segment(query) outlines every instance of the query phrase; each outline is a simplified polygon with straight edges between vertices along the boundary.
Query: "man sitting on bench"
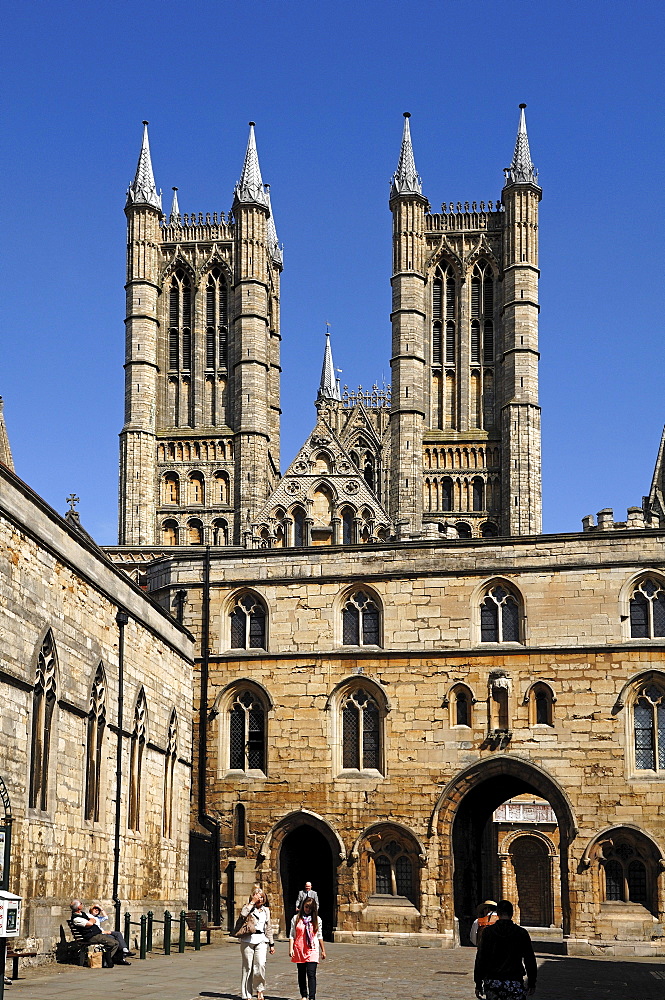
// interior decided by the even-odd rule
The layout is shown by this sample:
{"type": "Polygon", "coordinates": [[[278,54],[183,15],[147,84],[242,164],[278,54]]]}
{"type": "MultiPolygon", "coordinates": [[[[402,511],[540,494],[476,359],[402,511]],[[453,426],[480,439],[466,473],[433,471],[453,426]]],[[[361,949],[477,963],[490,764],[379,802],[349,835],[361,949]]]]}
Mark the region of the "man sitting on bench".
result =
{"type": "MultiPolygon", "coordinates": [[[[72,921],[81,934],[86,944],[101,944],[104,948],[104,966],[112,969],[120,948],[117,940],[109,934],[102,933],[99,920],[82,909],[81,900],[75,899],[71,901],[72,921]]],[[[122,957],[118,964],[130,964],[122,957]]]]}

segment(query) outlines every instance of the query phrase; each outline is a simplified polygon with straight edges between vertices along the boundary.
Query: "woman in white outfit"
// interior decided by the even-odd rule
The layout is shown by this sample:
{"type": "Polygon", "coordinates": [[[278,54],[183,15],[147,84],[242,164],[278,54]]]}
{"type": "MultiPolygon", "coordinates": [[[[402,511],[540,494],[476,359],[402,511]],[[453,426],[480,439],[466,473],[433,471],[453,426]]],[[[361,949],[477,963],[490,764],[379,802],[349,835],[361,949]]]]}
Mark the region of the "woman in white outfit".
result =
{"type": "Polygon", "coordinates": [[[274,955],[274,939],[267,896],[261,888],[256,886],[248,902],[241,910],[242,917],[248,917],[251,913],[256,928],[253,934],[239,936],[242,963],[241,986],[242,1000],[252,1000],[253,991],[257,992],[257,1000],[264,1000],[265,980],[265,969],[268,949],[274,955]]]}

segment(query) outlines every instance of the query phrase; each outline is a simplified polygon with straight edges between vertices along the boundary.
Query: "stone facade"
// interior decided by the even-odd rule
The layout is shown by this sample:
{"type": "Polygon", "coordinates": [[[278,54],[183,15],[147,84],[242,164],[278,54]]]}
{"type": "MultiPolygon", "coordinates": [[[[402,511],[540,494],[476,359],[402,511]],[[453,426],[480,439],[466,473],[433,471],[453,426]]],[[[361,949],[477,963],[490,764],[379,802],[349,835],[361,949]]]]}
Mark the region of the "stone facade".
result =
{"type": "Polygon", "coordinates": [[[80,526],[76,514],[61,518],[7,468],[0,464],[0,633],[2,637],[0,680],[3,707],[0,770],[10,801],[13,821],[10,888],[24,897],[23,935],[43,954],[56,946],[73,897],[102,899],[110,913],[113,886],[119,681],[119,611],[127,615],[124,633],[123,734],[118,899],[136,916],[142,911],[168,908],[175,912],[186,906],[191,770],[192,640],[186,630],[170,618],[106,558],[80,526]]]}

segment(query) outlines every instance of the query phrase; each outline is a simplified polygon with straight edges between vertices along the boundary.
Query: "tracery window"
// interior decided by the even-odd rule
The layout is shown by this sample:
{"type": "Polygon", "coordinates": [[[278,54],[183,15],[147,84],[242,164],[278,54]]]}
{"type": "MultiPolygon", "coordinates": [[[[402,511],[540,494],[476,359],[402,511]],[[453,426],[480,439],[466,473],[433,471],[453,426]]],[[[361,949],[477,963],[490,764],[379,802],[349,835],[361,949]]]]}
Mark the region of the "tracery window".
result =
{"type": "Polygon", "coordinates": [[[342,641],[344,645],[380,645],[380,615],[378,606],[375,600],[363,589],[352,593],[346,599],[342,611],[342,641]]]}
{"type": "Polygon", "coordinates": [[[413,861],[409,853],[398,841],[394,839],[377,849],[380,853],[374,855],[375,879],[375,891],[377,895],[400,896],[405,897],[415,904],[413,868],[413,861]]]}
{"type": "Polygon", "coordinates": [[[651,910],[652,904],[652,893],[649,874],[645,860],[633,845],[619,838],[615,843],[604,844],[602,867],[604,871],[605,893],[605,900],[637,903],[651,910]]]}
{"type": "Polygon", "coordinates": [[[227,355],[228,339],[228,287],[224,276],[219,269],[215,268],[209,275],[206,288],[206,370],[213,370],[217,368],[226,369],[228,361],[227,355]]]}
{"type": "Polygon", "coordinates": [[[503,585],[496,585],[489,590],[481,604],[480,611],[481,641],[497,643],[520,641],[520,608],[517,597],[503,585]]]}
{"type": "Polygon", "coordinates": [[[266,613],[263,604],[254,594],[246,593],[237,599],[230,616],[231,634],[231,649],[248,649],[253,648],[266,649],[266,613]]]}
{"type": "Polygon", "coordinates": [[[182,269],[178,269],[172,278],[169,291],[169,369],[173,371],[191,371],[191,358],[192,298],[190,278],[182,269]]]}
{"type": "Polygon", "coordinates": [[[145,693],[142,687],[137,700],[134,716],[134,725],[131,739],[130,750],[129,808],[128,813],[128,829],[135,831],[140,831],[140,813],[143,757],[146,739],[147,706],[145,693]]]}
{"type": "Polygon", "coordinates": [[[266,713],[264,703],[254,691],[244,690],[238,693],[230,709],[229,724],[229,769],[242,771],[253,770],[266,771],[266,713]]]}
{"type": "Polygon", "coordinates": [[[633,705],[633,719],[635,758],[635,766],[637,770],[646,770],[654,772],[665,772],[665,688],[649,679],[639,689],[633,705]]]}
{"type": "Polygon", "coordinates": [[[648,577],[639,582],[633,591],[630,603],[630,629],[632,638],[650,638],[665,637],[665,586],[659,579],[648,577]]]}
{"type": "Polygon", "coordinates": [[[347,695],[342,704],[342,765],[344,769],[362,770],[367,769],[381,770],[381,716],[377,702],[364,688],[358,688],[347,695]]]}
{"type": "Polygon", "coordinates": [[[103,667],[100,662],[97,668],[92,686],[87,725],[85,800],[84,814],[86,820],[94,822],[99,821],[100,813],[100,797],[101,771],[104,735],[106,719],[106,684],[103,667]]]}
{"type": "Polygon", "coordinates": [[[29,797],[29,807],[45,811],[48,806],[48,787],[50,748],[53,717],[56,701],[56,648],[50,628],[42,643],[38,656],[35,681],[33,693],[31,754],[29,797]]]}
{"type": "Polygon", "coordinates": [[[170,716],[164,767],[163,810],[163,834],[165,838],[173,838],[174,775],[177,756],[178,726],[177,714],[174,708],[170,716]]]}

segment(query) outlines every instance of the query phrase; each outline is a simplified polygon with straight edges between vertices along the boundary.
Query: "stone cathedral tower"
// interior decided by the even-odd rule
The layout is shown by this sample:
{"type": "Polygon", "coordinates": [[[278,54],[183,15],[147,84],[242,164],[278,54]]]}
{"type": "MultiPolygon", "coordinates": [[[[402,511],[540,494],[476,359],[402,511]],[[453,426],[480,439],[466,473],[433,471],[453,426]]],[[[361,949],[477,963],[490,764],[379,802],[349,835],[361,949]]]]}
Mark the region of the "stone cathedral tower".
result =
{"type": "Polygon", "coordinates": [[[171,214],[166,217],[155,185],[146,124],[135,178],[128,191],[125,213],[128,219],[125,424],[121,434],[119,542],[126,545],[242,543],[244,531],[279,479],[280,447],[279,289],[282,260],[271,209],[269,189],[262,181],[252,123],[241,177],[235,189],[232,212],[181,215],[175,187],[171,214]]]}
{"type": "Polygon", "coordinates": [[[390,508],[402,535],[417,534],[425,523],[453,522],[461,536],[538,534],[541,530],[540,416],[538,401],[538,205],[541,195],[529,150],[524,110],[521,104],[517,143],[499,203],[443,204],[441,214],[431,214],[415,165],[407,113],[405,119],[401,154],[391,188],[390,206],[393,213],[391,475],[390,508]]]}

